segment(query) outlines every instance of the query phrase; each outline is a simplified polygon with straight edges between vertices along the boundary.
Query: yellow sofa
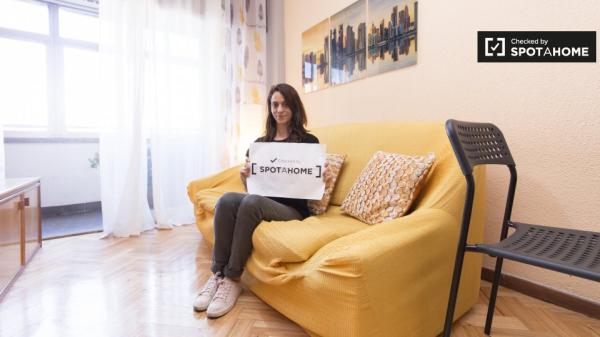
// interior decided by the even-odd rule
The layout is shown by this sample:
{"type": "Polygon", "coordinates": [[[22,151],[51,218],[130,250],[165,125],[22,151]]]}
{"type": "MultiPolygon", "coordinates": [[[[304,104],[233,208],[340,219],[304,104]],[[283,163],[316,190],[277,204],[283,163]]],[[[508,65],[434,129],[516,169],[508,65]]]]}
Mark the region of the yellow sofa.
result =
{"type": "MultiPolygon", "coordinates": [[[[313,216],[302,221],[262,222],[253,234],[253,252],[247,263],[244,281],[257,296],[302,327],[312,336],[435,336],[442,331],[465,194],[465,182],[441,123],[376,123],[338,125],[311,130],[327,147],[327,152],[347,155],[327,212],[320,216],[313,216]],[[435,152],[436,162],[410,214],[394,220],[370,226],[340,212],[340,204],[365,165],[376,150],[413,155],[435,152]]],[[[198,228],[206,240],[213,244],[213,212],[217,200],[225,191],[243,191],[238,166],[190,183],[187,192],[194,205],[198,228]]],[[[480,283],[481,255],[466,255],[455,317],[460,317],[477,301],[480,283]]],[[[484,188],[476,191],[469,242],[483,240],[484,188]]],[[[477,186],[482,186],[484,171],[476,171],[477,186]]]]}

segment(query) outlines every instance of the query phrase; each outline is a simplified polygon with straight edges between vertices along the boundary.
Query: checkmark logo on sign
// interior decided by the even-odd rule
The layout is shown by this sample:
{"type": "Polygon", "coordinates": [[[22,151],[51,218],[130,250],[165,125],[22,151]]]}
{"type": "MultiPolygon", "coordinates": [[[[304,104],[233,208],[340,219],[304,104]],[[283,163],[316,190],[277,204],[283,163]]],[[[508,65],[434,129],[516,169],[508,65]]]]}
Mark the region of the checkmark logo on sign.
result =
{"type": "Polygon", "coordinates": [[[269,161],[271,161],[271,163],[274,163],[277,159],[277,157],[275,158],[269,161]]]}
{"type": "Polygon", "coordinates": [[[505,56],[505,38],[485,38],[485,56],[505,56]]]}

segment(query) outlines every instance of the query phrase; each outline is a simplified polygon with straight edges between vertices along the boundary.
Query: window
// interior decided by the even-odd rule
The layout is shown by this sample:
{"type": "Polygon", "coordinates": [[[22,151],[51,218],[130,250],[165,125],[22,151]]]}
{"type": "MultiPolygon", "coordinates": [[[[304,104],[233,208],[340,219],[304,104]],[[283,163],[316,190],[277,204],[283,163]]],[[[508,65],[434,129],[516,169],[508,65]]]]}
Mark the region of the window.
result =
{"type": "Polygon", "coordinates": [[[15,137],[66,137],[75,135],[82,136],[81,131],[91,136],[98,121],[97,101],[99,24],[96,10],[92,9],[71,8],[53,3],[27,0],[0,0],[0,75],[0,90],[3,94],[0,103],[0,110],[7,135],[15,137]]]}
{"type": "Polygon", "coordinates": [[[26,128],[42,130],[48,125],[47,102],[47,55],[45,46],[39,43],[9,39],[0,36],[0,53],[2,57],[0,64],[0,91],[3,97],[0,103],[3,116],[4,124],[8,126],[19,125],[26,128]]]}
{"type": "Polygon", "coordinates": [[[85,41],[95,43],[97,43],[99,38],[99,29],[97,16],[83,15],[70,9],[60,8],[59,11],[59,33],[60,37],[70,39],[85,41]]]}
{"type": "Polygon", "coordinates": [[[64,48],[64,90],[65,96],[64,107],[66,126],[67,131],[84,131],[98,126],[100,114],[98,107],[97,96],[98,90],[97,86],[99,81],[97,72],[99,67],[98,53],[92,50],[88,50],[76,48],[64,48]]]}
{"type": "Polygon", "coordinates": [[[0,27],[21,31],[30,32],[41,34],[48,34],[49,24],[48,9],[46,5],[41,3],[10,0],[5,0],[0,2],[0,27]]]}

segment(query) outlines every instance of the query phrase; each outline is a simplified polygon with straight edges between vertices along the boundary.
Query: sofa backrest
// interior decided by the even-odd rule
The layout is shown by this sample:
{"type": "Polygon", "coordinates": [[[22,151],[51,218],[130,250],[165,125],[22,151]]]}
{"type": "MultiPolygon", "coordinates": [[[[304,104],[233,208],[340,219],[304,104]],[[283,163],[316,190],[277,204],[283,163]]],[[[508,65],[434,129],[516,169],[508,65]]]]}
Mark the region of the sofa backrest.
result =
{"type": "Polygon", "coordinates": [[[442,123],[366,123],[364,124],[342,124],[312,129],[311,132],[317,136],[322,144],[326,144],[328,153],[347,154],[346,160],[336,185],[331,201],[335,205],[340,205],[355,181],[374,153],[379,150],[388,152],[412,155],[423,155],[431,152],[435,153],[436,159],[433,168],[412,209],[421,207],[443,209],[460,219],[464,197],[465,183],[442,123]]]}

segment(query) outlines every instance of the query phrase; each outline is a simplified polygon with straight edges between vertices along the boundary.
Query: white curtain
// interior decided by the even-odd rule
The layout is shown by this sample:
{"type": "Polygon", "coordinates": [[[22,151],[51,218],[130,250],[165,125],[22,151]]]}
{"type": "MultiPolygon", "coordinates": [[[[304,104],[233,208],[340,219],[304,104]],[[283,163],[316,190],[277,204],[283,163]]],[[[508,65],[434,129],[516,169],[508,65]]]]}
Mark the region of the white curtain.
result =
{"type": "Polygon", "coordinates": [[[222,52],[225,48],[225,3],[218,1],[188,0],[102,0],[100,4],[101,35],[100,42],[103,100],[106,124],[100,138],[101,193],[104,231],[104,235],[125,236],[136,235],[155,226],[163,228],[194,222],[192,205],[187,197],[186,186],[192,180],[212,173],[230,164],[231,150],[228,140],[232,110],[228,107],[226,67],[222,52]],[[151,169],[153,215],[148,202],[148,173],[151,169]],[[147,165],[151,156],[151,168],[147,165]]]}

